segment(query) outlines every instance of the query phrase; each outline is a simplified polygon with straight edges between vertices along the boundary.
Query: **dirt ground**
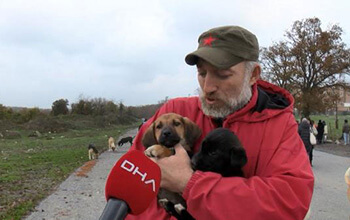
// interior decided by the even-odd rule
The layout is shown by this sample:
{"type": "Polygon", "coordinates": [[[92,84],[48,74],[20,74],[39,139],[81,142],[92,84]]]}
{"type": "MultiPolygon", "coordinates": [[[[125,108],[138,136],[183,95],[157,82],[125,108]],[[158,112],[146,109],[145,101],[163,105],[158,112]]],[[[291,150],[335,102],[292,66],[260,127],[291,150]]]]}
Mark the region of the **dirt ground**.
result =
{"type": "Polygon", "coordinates": [[[317,150],[332,154],[339,156],[350,157],[350,145],[337,144],[331,143],[328,143],[324,144],[316,145],[314,149],[317,150]]]}

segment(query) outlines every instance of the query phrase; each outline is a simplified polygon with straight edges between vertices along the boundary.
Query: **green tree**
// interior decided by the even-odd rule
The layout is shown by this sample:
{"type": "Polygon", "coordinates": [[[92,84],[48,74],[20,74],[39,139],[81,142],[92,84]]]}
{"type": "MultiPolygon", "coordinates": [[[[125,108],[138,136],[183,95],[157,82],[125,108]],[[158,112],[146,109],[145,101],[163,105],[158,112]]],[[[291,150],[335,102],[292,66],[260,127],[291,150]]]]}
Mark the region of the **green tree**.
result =
{"type": "Polygon", "coordinates": [[[118,108],[116,104],[112,101],[108,101],[106,104],[106,112],[109,113],[113,113],[113,114],[117,113],[117,108],[118,108]]]}
{"type": "Polygon", "coordinates": [[[80,99],[78,103],[74,103],[71,105],[72,111],[73,114],[90,115],[92,115],[93,109],[92,103],[90,101],[86,100],[80,99]]]}
{"type": "Polygon", "coordinates": [[[68,104],[68,100],[66,99],[60,99],[53,102],[52,107],[51,114],[55,116],[60,115],[60,114],[65,115],[69,113],[68,104]]]}
{"type": "Polygon", "coordinates": [[[125,106],[121,100],[119,103],[119,110],[118,108],[119,112],[119,116],[123,116],[125,110],[125,106]]]}
{"type": "Polygon", "coordinates": [[[19,120],[23,123],[28,122],[41,114],[40,110],[38,110],[40,109],[36,107],[34,108],[28,108],[22,109],[19,113],[21,119],[19,120]]]}
{"type": "Polygon", "coordinates": [[[6,119],[10,119],[13,115],[13,111],[12,109],[2,105],[1,103],[0,106],[0,120],[6,119]]]}
{"type": "Polygon", "coordinates": [[[346,46],[341,37],[343,32],[341,28],[337,25],[332,25],[326,30],[322,30],[321,25],[321,21],[317,18],[309,18],[299,21],[295,21],[291,29],[286,32],[286,40],[275,43],[270,47],[266,48],[262,48],[261,62],[264,68],[263,78],[285,88],[291,92],[295,98],[296,102],[295,107],[302,112],[302,116],[309,116],[311,112],[320,112],[327,110],[327,100],[324,96],[331,91],[339,87],[347,88],[348,84],[345,79],[345,75],[349,75],[350,65],[350,51],[346,46]]]}

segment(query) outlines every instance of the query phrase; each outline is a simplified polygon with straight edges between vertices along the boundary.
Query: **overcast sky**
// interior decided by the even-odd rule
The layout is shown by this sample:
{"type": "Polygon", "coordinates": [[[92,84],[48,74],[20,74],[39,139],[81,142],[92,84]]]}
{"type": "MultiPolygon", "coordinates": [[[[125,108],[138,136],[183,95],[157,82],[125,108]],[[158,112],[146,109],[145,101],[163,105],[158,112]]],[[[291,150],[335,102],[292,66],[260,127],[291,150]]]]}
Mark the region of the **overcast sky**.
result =
{"type": "Polygon", "coordinates": [[[186,54],[196,49],[198,36],[203,32],[215,26],[230,25],[241,25],[257,35],[261,47],[267,47],[284,38],[285,31],[291,28],[294,21],[314,17],[320,18],[325,30],[329,25],[338,24],[344,30],[343,41],[350,47],[350,0],[298,0],[294,1],[276,0],[225,0],[217,1],[195,0],[63,0],[52,1],[48,0],[0,0],[0,104],[8,106],[50,108],[54,101],[63,98],[68,100],[70,104],[78,101],[80,97],[87,98],[103,98],[117,102],[121,101],[126,105],[131,106],[154,104],[168,96],[170,98],[193,95],[198,87],[195,68],[185,64],[184,59],[186,54]]]}

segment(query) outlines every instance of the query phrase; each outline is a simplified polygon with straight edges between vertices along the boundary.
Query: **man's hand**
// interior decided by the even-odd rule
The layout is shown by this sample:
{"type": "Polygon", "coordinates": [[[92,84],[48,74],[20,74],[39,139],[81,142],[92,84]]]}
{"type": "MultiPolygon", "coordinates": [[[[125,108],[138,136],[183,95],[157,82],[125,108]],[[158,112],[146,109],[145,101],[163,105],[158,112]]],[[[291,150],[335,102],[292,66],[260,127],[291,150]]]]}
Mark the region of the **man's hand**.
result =
{"type": "Polygon", "coordinates": [[[185,149],[179,144],[175,146],[175,155],[174,155],[160,159],[152,158],[152,160],[158,164],[161,169],[161,187],[174,192],[182,193],[187,184],[191,177],[194,171],[192,169],[190,163],[190,159],[185,149]]]}

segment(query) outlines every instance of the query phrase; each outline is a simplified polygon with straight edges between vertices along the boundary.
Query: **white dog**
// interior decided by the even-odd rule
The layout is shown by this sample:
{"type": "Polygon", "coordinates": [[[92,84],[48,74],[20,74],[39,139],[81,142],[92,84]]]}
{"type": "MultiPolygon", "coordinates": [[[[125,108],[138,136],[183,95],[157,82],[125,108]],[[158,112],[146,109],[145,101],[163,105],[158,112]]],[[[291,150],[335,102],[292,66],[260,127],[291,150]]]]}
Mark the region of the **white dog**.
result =
{"type": "Polygon", "coordinates": [[[115,151],[116,147],[115,145],[115,141],[113,137],[109,137],[108,142],[109,151],[115,151]]]}
{"type": "Polygon", "coordinates": [[[344,175],[345,179],[345,183],[346,182],[348,186],[347,193],[348,200],[350,201],[350,166],[345,173],[345,177],[344,175]]]}

